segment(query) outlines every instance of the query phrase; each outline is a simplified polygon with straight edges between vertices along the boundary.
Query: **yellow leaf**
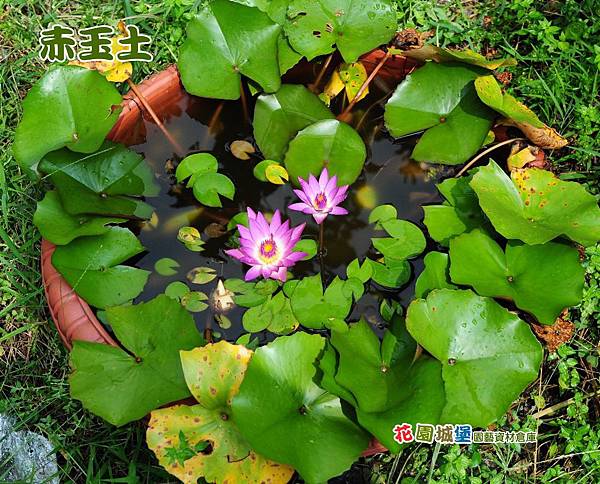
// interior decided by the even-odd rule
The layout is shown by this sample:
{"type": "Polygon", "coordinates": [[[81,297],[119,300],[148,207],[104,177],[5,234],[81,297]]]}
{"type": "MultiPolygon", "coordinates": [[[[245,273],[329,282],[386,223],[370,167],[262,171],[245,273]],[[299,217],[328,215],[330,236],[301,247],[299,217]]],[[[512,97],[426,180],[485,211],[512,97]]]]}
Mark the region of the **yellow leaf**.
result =
{"type": "Polygon", "coordinates": [[[112,61],[95,61],[83,62],[76,60],[69,62],[69,65],[77,65],[92,70],[96,70],[104,75],[109,82],[123,82],[131,77],[133,70],[132,64],[129,62],[121,62],[116,57],[117,53],[125,49],[125,47],[118,43],[118,39],[124,38],[126,35],[119,35],[111,39],[111,52],[114,58],[112,61]]]}
{"type": "Polygon", "coordinates": [[[285,184],[285,182],[289,180],[289,174],[283,166],[276,164],[268,165],[265,171],[265,175],[268,181],[274,184],[278,184],[280,185],[285,184]]]}
{"type": "Polygon", "coordinates": [[[507,160],[507,165],[510,171],[512,171],[516,169],[523,168],[526,164],[536,160],[535,154],[531,152],[531,147],[527,147],[517,151],[509,156],[507,160]]]}
{"type": "Polygon", "coordinates": [[[356,198],[360,206],[366,209],[373,209],[377,204],[377,193],[375,189],[370,185],[365,185],[356,190],[356,198]]]}
{"type": "Polygon", "coordinates": [[[336,97],[344,88],[344,84],[341,79],[338,70],[335,70],[331,76],[329,80],[324,89],[323,95],[327,97],[330,100],[336,97]]]}
{"type": "Polygon", "coordinates": [[[526,123],[513,122],[525,135],[528,139],[541,148],[550,149],[558,149],[568,145],[568,140],[564,138],[554,129],[546,125],[539,128],[526,123]]]}
{"type": "MultiPolygon", "coordinates": [[[[347,97],[349,101],[352,101],[358,93],[360,89],[367,79],[368,76],[365,68],[359,61],[354,63],[340,65],[339,74],[341,79],[345,87],[347,97]]],[[[369,92],[367,87],[356,101],[359,101],[365,97],[369,92]]]]}
{"type": "Polygon", "coordinates": [[[243,140],[236,140],[231,143],[230,148],[233,155],[237,158],[242,160],[246,160],[250,159],[249,154],[255,153],[255,149],[253,145],[247,141],[243,140]]]}

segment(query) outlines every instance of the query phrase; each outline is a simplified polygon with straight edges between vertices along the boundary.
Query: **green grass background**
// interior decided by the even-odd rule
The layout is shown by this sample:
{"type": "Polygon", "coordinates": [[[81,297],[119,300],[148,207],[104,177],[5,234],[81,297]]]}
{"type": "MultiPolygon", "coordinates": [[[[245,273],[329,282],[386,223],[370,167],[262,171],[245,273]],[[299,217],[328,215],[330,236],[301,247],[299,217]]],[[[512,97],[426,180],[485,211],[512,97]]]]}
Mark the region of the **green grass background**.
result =
{"type": "MultiPolygon", "coordinates": [[[[144,442],[144,426],[141,422],[117,429],[92,416],[70,398],[67,380],[68,357],[48,319],[39,272],[39,236],[31,220],[43,187],[17,168],[10,151],[14,129],[21,115],[21,101],[29,88],[47,68],[37,57],[37,34],[53,21],[79,27],[113,23],[125,17],[153,36],[154,62],[136,66],[136,81],[174,61],[187,22],[198,0],[132,1],[0,0],[0,278],[0,410],[16,417],[20,427],[43,433],[55,445],[59,460],[61,482],[161,483],[174,481],[160,469],[144,442]]],[[[399,26],[432,31],[432,41],[442,46],[468,46],[483,53],[514,56],[520,64],[508,70],[514,75],[508,90],[531,106],[544,120],[570,139],[570,146],[549,156],[564,178],[577,180],[597,195],[600,190],[599,142],[600,112],[598,100],[600,57],[600,0],[516,1],[397,0],[399,26]]],[[[576,325],[576,336],[556,353],[547,356],[541,375],[497,426],[506,430],[539,429],[538,445],[412,446],[396,457],[378,456],[355,465],[354,482],[438,482],[443,483],[600,482],[600,386],[598,369],[600,302],[600,247],[591,247],[586,254],[587,283],[583,303],[568,315],[576,325]],[[556,410],[537,420],[531,414],[550,407],[556,410]]],[[[0,482],[3,482],[3,465],[0,461],[0,482]]]]}

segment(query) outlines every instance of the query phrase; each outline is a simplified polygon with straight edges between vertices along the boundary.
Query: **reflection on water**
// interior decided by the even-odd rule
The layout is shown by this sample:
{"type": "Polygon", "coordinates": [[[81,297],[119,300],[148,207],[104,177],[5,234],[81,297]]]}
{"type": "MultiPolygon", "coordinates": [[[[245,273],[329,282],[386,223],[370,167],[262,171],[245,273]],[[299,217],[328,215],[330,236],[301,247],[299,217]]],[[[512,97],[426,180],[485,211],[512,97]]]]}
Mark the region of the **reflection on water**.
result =
{"type": "MultiPolygon", "coordinates": [[[[160,293],[173,281],[184,280],[188,271],[199,266],[213,267],[221,278],[243,277],[243,265],[222,253],[229,235],[219,236],[221,228],[234,215],[248,207],[270,213],[278,208],[296,225],[307,221],[304,237],[318,238],[318,227],[310,216],[287,210],[287,206],[297,200],[290,186],[278,186],[260,182],[253,177],[252,169],[260,159],[257,155],[246,162],[235,158],[228,149],[232,141],[242,139],[252,142],[251,128],[244,123],[239,104],[186,97],[180,101],[177,113],[165,121],[165,125],[176,139],[191,152],[208,151],[219,160],[219,171],[232,179],[236,187],[235,201],[223,200],[223,209],[204,208],[194,198],[191,190],[175,184],[172,169],[177,163],[171,148],[154,124],[146,124],[147,141],[132,148],[144,155],[157,174],[161,187],[160,195],[148,201],[156,208],[157,219],[138,230],[140,239],[147,251],[135,260],[136,266],[153,272],[142,295],[135,302],[148,300],[160,293]],[[191,252],[176,240],[178,229],[186,224],[196,227],[206,240],[205,251],[201,253],[191,252]],[[174,258],[181,266],[176,276],[163,277],[153,271],[155,262],[162,257],[174,258]]],[[[390,203],[397,207],[399,218],[408,219],[422,226],[423,213],[421,205],[439,202],[434,178],[417,163],[408,158],[415,139],[395,143],[383,133],[378,125],[382,113],[374,109],[369,120],[361,122],[361,136],[372,140],[364,172],[354,185],[344,205],[351,213],[346,216],[329,217],[325,222],[326,258],[326,275],[328,280],[337,275],[345,277],[345,267],[354,257],[377,256],[369,244],[374,231],[367,221],[370,210],[359,205],[355,194],[358,188],[368,185],[376,192],[376,204],[390,203]]],[[[410,284],[400,292],[371,287],[354,310],[350,320],[357,320],[362,314],[378,328],[384,324],[378,314],[380,295],[398,300],[405,307],[413,297],[414,273],[410,284]]],[[[233,323],[232,328],[220,332],[229,340],[234,340],[242,333],[241,316],[244,310],[237,307],[228,315],[233,323]]],[[[317,258],[310,261],[300,262],[292,269],[296,278],[318,272],[317,258]]],[[[189,284],[192,289],[210,294],[216,285],[216,280],[206,285],[189,284]]],[[[203,328],[207,318],[213,318],[207,310],[195,315],[199,328],[203,328]]],[[[422,259],[410,261],[416,275],[422,270],[422,259]]]]}

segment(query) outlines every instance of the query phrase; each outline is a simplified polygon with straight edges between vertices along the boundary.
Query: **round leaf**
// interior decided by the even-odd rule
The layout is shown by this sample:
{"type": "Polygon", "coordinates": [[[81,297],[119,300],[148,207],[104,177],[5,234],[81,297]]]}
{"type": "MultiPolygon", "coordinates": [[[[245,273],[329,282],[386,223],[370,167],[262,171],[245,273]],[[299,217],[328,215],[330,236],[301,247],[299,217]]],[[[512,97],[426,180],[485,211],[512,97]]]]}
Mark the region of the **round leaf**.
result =
{"type": "Polygon", "coordinates": [[[366,149],[362,140],[356,131],[347,124],[334,120],[322,120],[300,131],[295,138],[291,141],[285,157],[285,165],[293,183],[298,184],[298,178],[308,179],[309,173],[318,176],[326,166],[329,172],[330,176],[337,175],[339,185],[345,185],[353,183],[361,173],[366,156],[366,149]]]}
{"type": "Polygon", "coordinates": [[[373,246],[388,259],[402,260],[411,258],[419,254],[425,249],[426,243],[425,237],[419,228],[412,223],[404,220],[391,219],[381,223],[382,227],[392,237],[386,238],[372,238],[373,246]]]}
{"type": "Polygon", "coordinates": [[[386,105],[385,112],[385,122],[392,135],[398,137],[426,130],[418,142],[412,154],[414,160],[451,164],[460,164],[470,158],[482,146],[496,114],[482,103],[476,94],[473,82],[480,73],[479,69],[457,64],[444,64],[428,63],[407,77],[398,87],[386,105]]]}
{"type": "Polygon", "coordinates": [[[266,158],[277,160],[283,160],[289,142],[299,131],[316,122],[325,119],[333,119],[333,115],[313,93],[303,86],[299,85],[283,85],[276,93],[259,95],[256,103],[253,122],[254,136],[261,151],[266,158]]]}
{"type": "Polygon", "coordinates": [[[390,288],[398,288],[405,284],[410,279],[411,273],[411,265],[405,260],[395,260],[393,259],[387,260],[383,263],[367,259],[372,268],[372,280],[382,286],[390,288]]]}
{"type": "Polygon", "coordinates": [[[318,250],[318,246],[315,240],[311,239],[301,239],[295,246],[293,250],[297,252],[303,252],[307,254],[302,260],[309,260],[313,258],[317,254],[318,250]]]}
{"type": "Polygon", "coordinates": [[[189,287],[184,283],[180,281],[176,281],[171,283],[166,287],[165,291],[165,295],[173,299],[179,300],[181,298],[186,294],[190,292],[189,287]]]}
{"type": "Polygon", "coordinates": [[[121,96],[114,86],[96,71],[74,66],[56,66],[48,71],[31,89],[23,102],[23,116],[16,130],[13,150],[15,157],[21,166],[31,168],[47,153],[66,146],[71,150],[82,153],[92,153],[102,145],[106,136],[118,118],[121,96]]]}
{"type": "Polygon", "coordinates": [[[181,266],[177,261],[171,258],[161,258],[155,263],[154,268],[157,273],[162,276],[171,276],[177,274],[177,268],[181,266]]]}
{"type": "Polygon", "coordinates": [[[291,336],[281,337],[265,346],[258,348],[250,362],[239,392],[233,399],[233,418],[243,436],[247,439],[251,447],[266,457],[295,467],[307,482],[322,482],[343,472],[357,459],[368,443],[367,435],[343,414],[339,399],[318,387],[313,381],[316,371],[315,361],[323,349],[325,341],[321,336],[297,333],[291,336]]]}
{"type": "Polygon", "coordinates": [[[435,251],[431,251],[425,256],[424,261],[425,268],[417,278],[415,286],[415,298],[421,298],[426,297],[429,292],[435,289],[448,288],[449,290],[457,287],[450,282],[449,273],[449,259],[448,254],[435,251]]]}
{"type": "Polygon", "coordinates": [[[233,200],[235,193],[235,187],[232,181],[225,175],[218,173],[205,173],[198,176],[195,181],[193,187],[193,192],[196,199],[205,205],[212,207],[221,207],[222,205],[219,196],[220,195],[231,200],[233,200]]]}
{"type": "Polygon", "coordinates": [[[176,169],[176,180],[180,183],[187,178],[205,173],[214,173],[218,171],[218,161],[214,156],[208,153],[195,153],[184,158],[178,165],[176,169]]]}
{"type": "Polygon", "coordinates": [[[406,322],[409,332],[422,347],[442,363],[442,372],[446,396],[446,401],[441,417],[442,422],[485,427],[504,414],[513,401],[536,378],[542,359],[542,348],[527,324],[491,299],[478,296],[469,290],[438,289],[431,292],[426,298],[413,301],[408,309],[406,322]]]}

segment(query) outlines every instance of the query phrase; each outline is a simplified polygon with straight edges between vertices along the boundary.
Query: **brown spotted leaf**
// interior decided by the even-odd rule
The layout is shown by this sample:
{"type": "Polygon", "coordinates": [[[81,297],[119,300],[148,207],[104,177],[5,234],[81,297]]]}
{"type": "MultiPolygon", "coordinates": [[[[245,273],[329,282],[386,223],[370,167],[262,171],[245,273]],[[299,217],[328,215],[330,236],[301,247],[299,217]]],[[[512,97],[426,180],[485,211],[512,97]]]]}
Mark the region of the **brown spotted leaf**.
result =
{"type": "Polygon", "coordinates": [[[267,460],[254,452],[239,432],[234,422],[230,419],[232,398],[238,391],[253,352],[242,346],[222,341],[181,353],[182,366],[187,385],[199,404],[193,406],[179,405],[152,412],[147,433],[147,442],[165,469],[185,483],[195,484],[201,476],[209,482],[224,483],[258,483],[262,482],[287,483],[294,472],[292,468],[267,460]]]}
{"type": "Polygon", "coordinates": [[[570,340],[573,335],[575,327],[572,322],[560,316],[553,325],[544,325],[532,324],[532,329],[539,338],[545,342],[549,352],[554,352],[559,347],[570,340]]]}

